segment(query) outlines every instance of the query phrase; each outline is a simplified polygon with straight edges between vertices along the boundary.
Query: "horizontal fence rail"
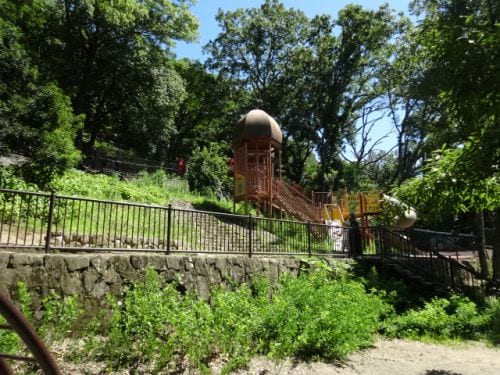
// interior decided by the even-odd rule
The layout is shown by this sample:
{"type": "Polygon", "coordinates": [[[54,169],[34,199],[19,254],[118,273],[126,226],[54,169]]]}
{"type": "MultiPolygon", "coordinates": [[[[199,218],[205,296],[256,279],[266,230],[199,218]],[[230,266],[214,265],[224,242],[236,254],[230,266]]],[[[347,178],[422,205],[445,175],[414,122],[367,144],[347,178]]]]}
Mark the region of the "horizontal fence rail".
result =
{"type": "Polygon", "coordinates": [[[0,246],[12,248],[35,248],[48,250],[52,249],[74,251],[113,251],[229,253],[234,254],[283,254],[322,255],[345,254],[349,251],[348,228],[286,220],[175,208],[171,206],[158,206],[73,197],[50,194],[0,189],[0,246]]]}
{"type": "Polygon", "coordinates": [[[447,257],[451,257],[458,260],[477,257],[481,241],[479,236],[468,234],[441,232],[422,229],[410,229],[405,231],[405,234],[416,246],[428,249],[447,257]]]}

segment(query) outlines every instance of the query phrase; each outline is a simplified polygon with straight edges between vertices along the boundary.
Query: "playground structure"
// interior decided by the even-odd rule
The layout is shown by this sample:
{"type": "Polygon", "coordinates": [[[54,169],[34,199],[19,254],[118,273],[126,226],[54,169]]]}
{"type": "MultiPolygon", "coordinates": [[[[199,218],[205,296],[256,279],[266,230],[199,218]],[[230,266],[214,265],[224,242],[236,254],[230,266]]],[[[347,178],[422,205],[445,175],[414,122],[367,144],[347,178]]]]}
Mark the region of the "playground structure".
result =
{"type": "Polygon", "coordinates": [[[245,202],[245,208],[250,201],[262,212],[271,218],[276,210],[287,213],[300,220],[315,223],[324,223],[332,225],[343,225],[348,218],[351,212],[367,226],[369,217],[379,215],[383,209],[385,204],[399,206],[403,214],[395,220],[395,227],[404,228],[412,226],[416,219],[416,214],[414,210],[394,198],[385,195],[380,191],[353,193],[342,191],[338,193],[330,192],[312,192],[310,198],[301,192],[299,188],[285,182],[282,177],[281,170],[281,158],[282,134],[278,123],[264,111],[256,109],[249,112],[238,121],[235,127],[233,139],[234,163],[233,171],[234,179],[234,185],[233,198],[235,202],[241,201],[245,202]]]}

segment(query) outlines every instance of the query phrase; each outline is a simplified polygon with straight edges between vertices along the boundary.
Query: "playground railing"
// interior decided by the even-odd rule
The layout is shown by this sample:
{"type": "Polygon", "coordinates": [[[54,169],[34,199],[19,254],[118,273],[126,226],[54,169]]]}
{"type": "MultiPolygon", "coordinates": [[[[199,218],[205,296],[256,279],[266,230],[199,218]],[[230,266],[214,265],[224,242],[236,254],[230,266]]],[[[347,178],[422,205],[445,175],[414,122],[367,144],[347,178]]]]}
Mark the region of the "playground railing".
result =
{"type": "Polygon", "coordinates": [[[315,205],[313,201],[312,201],[302,193],[283,181],[275,180],[274,186],[275,190],[274,193],[275,199],[275,203],[281,205],[283,209],[300,220],[305,221],[320,222],[322,217],[321,207],[315,205]]]}

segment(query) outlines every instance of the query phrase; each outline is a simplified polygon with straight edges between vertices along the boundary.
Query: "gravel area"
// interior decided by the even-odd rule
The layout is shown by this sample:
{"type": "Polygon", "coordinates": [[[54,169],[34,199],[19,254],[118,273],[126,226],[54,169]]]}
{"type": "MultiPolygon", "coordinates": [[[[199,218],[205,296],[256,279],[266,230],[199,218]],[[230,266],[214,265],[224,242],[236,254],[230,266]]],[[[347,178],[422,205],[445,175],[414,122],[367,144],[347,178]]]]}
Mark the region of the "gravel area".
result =
{"type": "MultiPolygon", "coordinates": [[[[367,375],[500,375],[500,348],[491,348],[482,343],[474,342],[446,345],[433,344],[406,340],[387,340],[381,339],[371,348],[351,354],[343,365],[318,362],[305,363],[288,360],[277,363],[263,357],[253,358],[247,369],[235,371],[234,375],[327,375],[331,374],[348,375],[362,374],[367,375]]],[[[67,342],[61,346],[52,349],[58,363],[64,374],[82,374],[90,375],[111,374],[115,375],[146,374],[154,373],[153,368],[144,365],[134,369],[125,369],[115,372],[107,370],[104,363],[84,363],[76,364],[63,361],[63,353],[67,351],[67,342]]],[[[198,375],[198,371],[189,370],[186,365],[175,368],[168,368],[159,374],[198,375]]],[[[219,374],[224,362],[216,359],[212,365],[213,374],[219,374]]]]}
{"type": "Polygon", "coordinates": [[[252,360],[247,370],[235,372],[239,375],[253,374],[266,375],[304,375],[309,374],[322,375],[333,374],[352,375],[356,374],[379,375],[480,375],[500,375],[500,348],[490,348],[483,344],[475,342],[464,344],[458,344],[449,346],[404,340],[379,340],[372,348],[352,354],[343,366],[338,366],[319,362],[309,363],[294,363],[287,361],[277,364],[272,362],[265,358],[256,358],[252,360]]]}

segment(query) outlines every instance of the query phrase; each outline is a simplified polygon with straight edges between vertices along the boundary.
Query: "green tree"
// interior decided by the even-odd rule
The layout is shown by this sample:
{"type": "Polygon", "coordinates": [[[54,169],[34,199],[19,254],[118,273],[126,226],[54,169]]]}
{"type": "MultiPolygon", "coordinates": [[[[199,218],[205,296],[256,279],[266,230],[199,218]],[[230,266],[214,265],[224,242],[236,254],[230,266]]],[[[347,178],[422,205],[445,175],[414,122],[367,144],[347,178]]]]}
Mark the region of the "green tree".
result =
{"type": "Polygon", "coordinates": [[[0,12],[20,28],[29,55],[42,76],[57,83],[70,98],[75,114],[84,114],[85,126],[79,133],[78,142],[82,149],[92,147],[98,138],[116,142],[122,145],[137,148],[139,152],[148,156],[161,154],[173,130],[173,119],[178,106],[184,95],[182,81],[169,62],[173,57],[170,49],[175,40],[192,40],[196,37],[197,21],[188,8],[194,3],[189,0],[158,0],[146,1],[124,0],[119,1],[69,0],[19,2],[10,0],[3,0],[0,4],[0,12]]]}
{"type": "Polygon", "coordinates": [[[421,87],[417,84],[426,70],[429,61],[419,57],[419,46],[417,42],[419,30],[407,20],[400,25],[402,29],[395,41],[393,58],[386,63],[385,74],[380,75],[381,84],[384,88],[385,94],[385,115],[391,122],[397,138],[395,150],[395,164],[391,174],[387,175],[386,187],[397,185],[410,178],[416,176],[420,169],[424,158],[429,155],[429,151],[437,144],[429,137],[430,131],[433,127],[438,127],[443,118],[439,105],[433,97],[421,93],[421,87]]]}
{"type": "Polygon", "coordinates": [[[60,175],[67,169],[76,165],[80,159],[80,152],[73,146],[76,133],[81,126],[81,118],[74,115],[71,106],[70,99],[53,83],[44,82],[40,76],[37,68],[32,65],[30,58],[22,42],[23,38],[20,29],[8,21],[0,18],[0,140],[4,152],[15,152],[23,154],[28,158],[21,169],[27,180],[37,183],[40,187],[46,187],[56,176],[60,175]]]}
{"type": "Polygon", "coordinates": [[[266,111],[278,121],[284,134],[284,145],[288,145],[299,154],[289,152],[283,159],[285,166],[285,173],[295,181],[299,182],[304,163],[311,150],[306,139],[302,137],[308,133],[301,134],[291,125],[307,116],[299,113],[302,108],[295,104],[303,83],[302,68],[304,62],[301,56],[306,48],[309,24],[309,20],[302,11],[294,9],[287,9],[279,0],[267,0],[258,8],[241,9],[225,12],[220,10],[215,18],[222,30],[216,38],[205,46],[205,50],[209,55],[206,66],[217,73],[224,79],[228,79],[237,84],[241,94],[240,101],[241,114],[253,108],[258,108],[266,111]]]}
{"type": "Polygon", "coordinates": [[[175,135],[169,144],[168,153],[176,157],[188,157],[194,149],[209,146],[210,143],[217,142],[227,149],[230,145],[232,140],[232,128],[243,111],[246,100],[246,91],[240,89],[231,81],[223,77],[207,72],[203,64],[195,61],[181,60],[176,63],[176,70],[183,80],[185,85],[186,95],[180,104],[175,117],[175,135]]]}
{"type": "Polygon", "coordinates": [[[207,61],[207,66],[211,69],[216,70],[222,76],[231,78],[250,93],[251,97],[248,105],[253,108],[257,107],[266,111],[280,120],[283,115],[283,111],[288,105],[288,92],[294,89],[294,82],[289,73],[292,66],[295,51],[305,45],[307,34],[308,19],[303,12],[293,9],[287,9],[279,0],[267,0],[258,8],[239,9],[226,12],[219,10],[216,19],[222,31],[214,40],[208,43],[205,49],[210,55],[207,61]]]}
{"type": "Polygon", "coordinates": [[[215,195],[222,197],[230,193],[231,179],[229,175],[227,151],[217,143],[212,143],[201,149],[195,149],[188,161],[187,166],[187,172],[186,177],[191,191],[197,192],[206,195],[215,195]]]}
{"type": "Polygon", "coordinates": [[[208,60],[208,66],[222,74],[238,81],[251,95],[250,105],[264,109],[277,119],[284,131],[284,143],[290,142],[294,149],[301,147],[300,152],[285,156],[284,160],[294,163],[284,168],[296,180],[313,147],[319,156],[321,164],[320,188],[328,188],[325,176],[334,174],[333,170],[342,166],[338,157],[342,142],[355,122],[361,108],[381,94],[378,88],[376,77],[388,52],[385,47],[395,30],[395,22],[388,8],[383,7],[376,11],[365,10],[359,6],[348,6],[340,12],[337,21],[325,15],[309,19],[300,11],[285,8],[278,0],[267,0],[260,8],[240,9],[233,12],[219,12],[217,19],[223,31],[205,47],[211,56],[208,60]],[[301,161],[302,168],[296,168],[301,161]]]}
{"type": "Polygon", "coordinates": [[[349,5],[340,11],[337,20],[333,20],[326,16],[318,16],[313,20],[310,41],[312,51],[306,74],[308,85],[304,99],[310,103],[311,120],[308,125],[310,134],[316,137],[315,142],[321,163],[320,184],[324,188],[331,188],[324,179],[331,170],[341,169],[339,154],[343,140],[351,132],[362,109],[381,95],[378,77],[382,72],[382,63],[386,61],[390,53],[387,43],[395,31],[395,21],[387,6],[373,12],[356,5],[349,5]]]}
{"type": "Polygon", "coordinates": [[[420,58],[428,60],[428,67],[418,83],[423,93],[438,99],[444,121],[433,129],[433,137],[444,143],[425,167],[423,176],[409,181],[400,190],[400,194],[429,213],[446,211],[457,212],[491,210],[495,212],[496,227],[493,256],[493,277],[500,281],[500,131],[498,124],[500,106],[499,79],[498,74],[500,43],[498,24],[500,18],[498,5],[490,1],[467,1],[429,0],[416,3],[416,11],[425,13],[425,18],[420,27],[420,58]]]}

